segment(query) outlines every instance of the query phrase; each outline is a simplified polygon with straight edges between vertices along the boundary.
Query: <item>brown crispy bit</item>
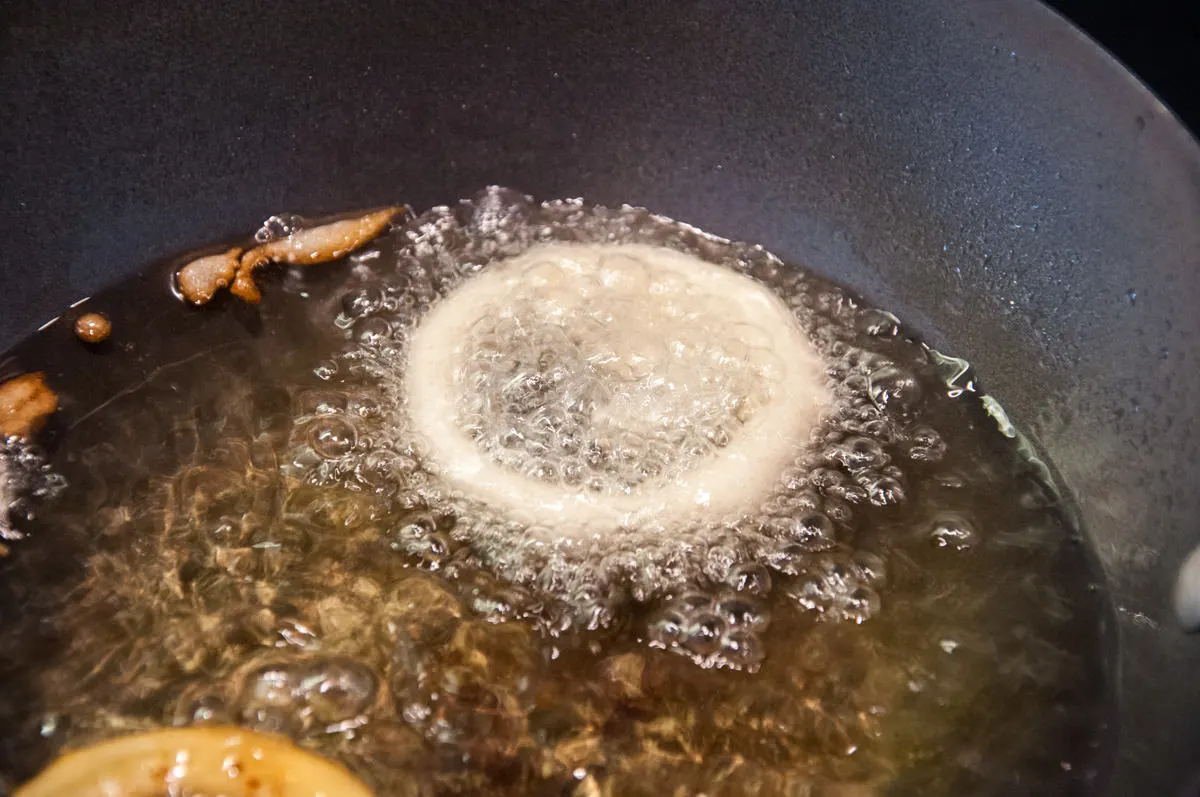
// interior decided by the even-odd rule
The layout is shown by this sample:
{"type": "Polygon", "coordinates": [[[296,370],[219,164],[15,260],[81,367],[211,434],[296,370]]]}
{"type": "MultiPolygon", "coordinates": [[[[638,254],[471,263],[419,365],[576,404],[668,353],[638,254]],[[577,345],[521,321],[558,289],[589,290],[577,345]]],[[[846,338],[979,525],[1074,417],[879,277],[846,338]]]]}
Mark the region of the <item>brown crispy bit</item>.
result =
{"type": "Polygon", "coordinates": [[[252,279],[254,270],[269,262],[285,263],[291,265],[308,265],[327,262],[345,256],[381,234],[400,211],[399,207],[391,207],[366,215],[298,231],[287,237],[263,244],[244,253],[231,288],[233,294],[250,303],[257,303],[262,295],[252,279]]]}
{"type": "Polygon", "coordinates": [[[308,265],[326,262],[345,256],[381,234],[400,211],[400,207],[390,207],[366,215],[298,231],[284,238],[263,244],[246,251],[235,247],[222,254],[200,258],[184,266],[177,274],[178,285],[185,299],[197,305],[207,303],[221,287],[229,286],[234,295],[249,303],[261,301],[261,293],[253,279],[253,272],[262,265],[274,262],[296,265],[308,265]]]}
{"type": "Polygon", "coordinates": [[[88,343],[99,343],[107,339],[111,333],[111,323],[104,315],[97,313],[88,313],[79,317],[76,321],[74,327],[75,334],[81,340],[88,343]]]}
{"type": "Polygon", "coordinates": [[[256,304],[261,300],[261,293],[253,278],[253,271],[262,265],[269,264],[270,260],[258,247],[245,253],[242,257],[235,277],[230,287],[231,293],[247,303],[256,304]]]}
{"type": "MultiPolygon", "coordinates": [[[[246,255],[257,254],[271,261],[299,265],[306,265],[326,262],[342,257],[376,237],[383,231],[400,210],[397,206],[358,217],[311,228],[299,230],[290,236],[261,245],[246,255]]],[[[248,257],[243,256],[243,265],[248,257]]]]}
{"type": "Polygon", "coordinates": [[[177,274],[177,279],[180,290],[186,300],[198,305],[207,303],[219,289],[229,284],[234,278],[239,265],[239,258],[243,250],[239,248],[233,248],[223,253],[200,258],[185,265],[177,274]]]}
{"type": "Polygon", "coordinates": [[[43,374],[39,372],[26,374],[0,384],[0,436],[30,437],[42,427],[49,416],[57,409],[58,401],[56,394],[47,386],[43,374]]]}

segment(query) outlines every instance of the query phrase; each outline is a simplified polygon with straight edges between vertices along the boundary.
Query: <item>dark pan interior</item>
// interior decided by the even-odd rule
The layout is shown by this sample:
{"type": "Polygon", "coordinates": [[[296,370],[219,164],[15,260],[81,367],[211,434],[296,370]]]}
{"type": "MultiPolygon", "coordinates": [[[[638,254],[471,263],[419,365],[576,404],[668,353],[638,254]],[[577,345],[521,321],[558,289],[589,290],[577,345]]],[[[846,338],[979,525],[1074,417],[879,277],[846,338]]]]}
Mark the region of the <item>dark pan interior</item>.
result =
{"type": "Polygon", "coordinates": [[[1196,537],[1200,475],[1196,424],[1200,345],[1200,150],[1163,106],[1091,42],[1033,0],[917,0],[588,5],[531,2],[515,8],[443,1],[407,3],[53,4],[10,9],[0,31],[0,217],[5,291],[0,296],[0,347],[7,347],[74,301],[149,263],[216,239],[247,232],[271,212],[319,214],[401,200],[420,208],[472,194],[490,182],[516,187],[542,198],[582,195],[599,202],[641,204],[720,234],[756,241],[854,286],[924,331],[943,350],[971,358],[992,393],[1050,456],[1076,497],[1114,593],[1121,643],[1122,734],[1110,794],[1177,794],[1200,756],[1200,695],[1192,677],[1200,643],[1173,627],[1168,596],[1176,567],[1196,537]]]}

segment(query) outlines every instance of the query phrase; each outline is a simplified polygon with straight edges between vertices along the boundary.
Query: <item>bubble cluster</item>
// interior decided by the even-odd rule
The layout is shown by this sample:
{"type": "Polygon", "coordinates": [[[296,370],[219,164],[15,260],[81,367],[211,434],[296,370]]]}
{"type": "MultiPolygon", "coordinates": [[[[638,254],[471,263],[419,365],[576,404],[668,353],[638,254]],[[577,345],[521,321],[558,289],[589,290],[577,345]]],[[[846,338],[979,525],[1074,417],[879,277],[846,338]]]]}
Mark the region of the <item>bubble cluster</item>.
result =
{"type": "Polygon", "coordinates": [[[314,728],[326,733],[344,731],[363,724],[375,701],[379,689],[375,674],[371,668],[353,659],[334,657],[317,657],[256,665],[236,679],[238,684],[234,707],[236,718],[251,728],[295,735],[314,728]]]}
{"type": "Polygon", "coordinates": [[[294,214],[277,214],[266,219],[254,235],[255,241],[259,243],[266,243],[290,236],[305,227],[305,220],[301,217],[294,214]]]}
{"type": "Polygon", "coordinates": [[[671,601],[654,615],[646,629],[649,645],[686,655],[703,668],[717,667],[755,671],[765,655],[765,645],[761,633],[770,625],[769,611],[754,597],[732,591],[722,591],[717,593],[695,592],[686,593],[671,601]]]}
{"type": "MultiPolygon", "coordinates": [[[[431,570],[466,561],[595,619],[611,616],[625,599],[640,601],[720,582],[740,564],[764,564],[786,581],[835,557],[852,557],[862,514],[905,506],[911,498],[910,467],[938,462],[946,444],[922,414],[922,398],[939,390],[935,369],[924,361],[893,316],[859,304],[853,296],[779,260],[759,247],[730,242],[639,209],[595,207],[575,200],[538,203],[509,190],[491,189],[473,200],[430,210],[396,231],[331,308],[347,346],[339,357],[316,365],[320,378],[341,383],[344,397],[334,402],[311,397],[297,417],[292,472],[313,484],[342,484],[424,512],[434,521],[405,524],[391,532],[392,548],[431,570]],[[696,484],[697,463],[719,462],[742,444],[729,472],[765,486],[752,503],[732,503],[732,512],[636,513],[656,492],[696,484]],[[801,411],[769,416],[770,408],[814,400],[820,406],[792,439],[784,426],[801,411]],[[603,523],[572,530],[572,510],[584,505],[604,508],[603,523]],[[815,365],[819,392],[799,395],[787,375],[815,365]],[[769,297],[760,305],[739,305],[728,286],[745,282],[769,297]],[[766,311],[782,313],[802,338],[798,346],[774,332],[766,311]],[[349,405],[378,389],[384,397],[364,413],[349,405]],[[763,418],[769,422],[747,443],[747,429],[763,418]],[[734,282],[704,282],[705,269],[734,282]],[[467,468],[445,453],[450,440],[467,468]]],[[[878,584],[817,575],[808,573],[809,603],[827,619],[862,621],[879,608],[878,584]]]]}
{"type": "Polygon", "coordinates": [[[5,438],[0,436],[0,555],[6,552],[5,542],[21,539],[25,534],[16,526],[22,521],[31,520],[37,500],[54,497],[67,486],[63,477],[52,469],[40,449],[23,438],[15,437],[5,438]]]}
{"type": "Polygon", "coordinates": [[[787,585],[787,594],[800,606],[819,615],[822,620],[861,623],[871,618],[880,609],[880,599],[877,588],[883,585],[885,572],[883,562],[877,556],[863,552],[850,555],[842,553],[821,555],[799,562],[790,562],[787,567],[795,579],[787,585]]]}

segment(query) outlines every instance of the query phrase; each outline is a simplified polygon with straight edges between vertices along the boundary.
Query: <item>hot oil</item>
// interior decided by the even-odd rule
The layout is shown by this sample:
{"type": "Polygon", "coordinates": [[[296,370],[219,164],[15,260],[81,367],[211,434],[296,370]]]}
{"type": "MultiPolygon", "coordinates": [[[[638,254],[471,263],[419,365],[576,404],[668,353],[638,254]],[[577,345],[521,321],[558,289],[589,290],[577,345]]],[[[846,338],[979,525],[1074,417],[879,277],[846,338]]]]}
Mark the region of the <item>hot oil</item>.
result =
{"type": "MultiPolygon", "coordinates": [[[[72,347],[53,327],[16,353],[39,368],[51,342],[61,358],[52,374],[68,399],[46,442],[52,467],[69,485],[21,525],[29,532],[0,563],[0,773],[19,783],[65,747],[162,725],[231,721],[280,732],[345,763],[382,794],[728,795],[1081,794],[1094,786],[1108,713],[1106,607],[1065,502],[1016,439],[1003,435],[971,384],[888,314],[868,307],[849,291],[781,263],[759,248],[730,244],[641,211],[556,203],[539,207],[510,192],[493,191],[459,207],[430,211],[342,266],[284,276],[257,309],[227,301],[198,312],[146,302],[164,289],[156,274],[99,298],[121,340],[99,354],[72,347]],[[405,413],[405,343],[431,305],[490,263],[542,240],[664,244],[749,275],[784,300],[826,358],[836,399],[825,422],[758,509],[731,520],[637,529],[566,540],[476,502],[441,483],[405,413]]],[[[607,490],[629,461],[611,454],[590,463],[607,490]]],[[[511,369],[532,380],[552,361],[518,357],[511,369]]]]}

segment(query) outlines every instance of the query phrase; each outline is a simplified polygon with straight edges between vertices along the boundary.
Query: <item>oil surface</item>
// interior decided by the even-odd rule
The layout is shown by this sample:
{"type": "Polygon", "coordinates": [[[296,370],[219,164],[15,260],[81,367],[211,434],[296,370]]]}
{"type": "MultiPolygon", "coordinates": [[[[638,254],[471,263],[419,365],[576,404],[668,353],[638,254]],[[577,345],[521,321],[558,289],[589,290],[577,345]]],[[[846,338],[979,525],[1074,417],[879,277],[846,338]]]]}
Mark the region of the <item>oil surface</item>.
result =
{"type": "MultiPolygon", "coordinates": [[[[21,368],[44,368],[65,402],[44,440],[50,473],[24,459],[14,524],[22,533],[0,565],[0,776],[19,784],[62,749],[138,729],[228,720],[284,733],[347,765],[383,795],[793,795],[1082,794],[1094,784],[1107,715],[1105,604],[1068,508],[1019,440],[1003,433],[961,363],[932,353],[889,314],[869,307],[852,293],[753,247],[715,239],[644,211],[559,202],[538,206],[507,190],[416,217],[347,263],[281,275],[258,308],[225,301],[196,312],[164,301],[166,278],[154,271],[87,304],[110,315],[115,333],[100,351],[82,349],[62,320],[14,352],[21,368]],[[537,243],[566,241],[664,245],[748,275],[788,305],[825,360],[833,403],[811,439],[762,503],[734,519],[628,529],[566,540],[449,490],[426,460],[405,408],[406,342],[429,309],[476,273],[537,243]]],[[[648,479],[616,451],[597,444],[594,457],[566,457],[598,478],[600,494],[648,479]]],[[[663,457],[677,469],[681,451],[711,452],[724,445],[711,416],[663,457]]],[[[514,430],[556,394],[524,392],[497,414],[514,430]]],[[[514,463],[528,470],[551,442],[523,433],[514,463]]],[[[542,380],[562,359],[526,357],[504,367],[542,380]]],[[[479,407],[456,409],[469,425],[479,407]]]]}

